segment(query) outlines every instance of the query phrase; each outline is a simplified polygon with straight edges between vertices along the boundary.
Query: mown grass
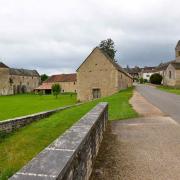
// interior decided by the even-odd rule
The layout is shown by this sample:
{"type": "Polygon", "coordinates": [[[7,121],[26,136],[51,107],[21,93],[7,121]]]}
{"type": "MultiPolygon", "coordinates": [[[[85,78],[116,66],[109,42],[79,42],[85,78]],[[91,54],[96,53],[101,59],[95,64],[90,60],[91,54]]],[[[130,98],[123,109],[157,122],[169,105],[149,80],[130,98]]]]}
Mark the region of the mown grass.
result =
{"type": "Polygon", "coordinates": [[[175,94],[180,95],[180,87],[179,89],[171,87],[163,86],[158,86],[157,88],[159,89],[170,93],[174,93],[175,94]]]}
{"type": "Polygon", "coordinates": [[[27,115],[43,111],[49,110],[68,105],[75,104],[76,102],[76,94],[69,93],[67,94],[63,94],[59,95],[58,99],[54,99],[56,98],[52,95],[45,95],[41,96],[33,94],[27,94],[11,96],[0,96],[0,121],[3,120],[11,118],[15,118],[15,117],[27,115]]]}
{"type": "Polygon", "coordinates": [[[95,101],[89,102],[85,104],[65,110],[55,114],[50,117],[45,119],[38,122],[35,122],[7,136],[2,136],[0,139],[0,179],[4,180],[11,176],[36,155],[66,130],[71,127],[71,126],[91,109],[99,102],[109,102],[109,119],[112,120],[124,119],[128,118],[137,117],[137,113],[133,110],[131,106],[128,102],[132,95],[132,88],[125,90],[106,98],[99,99],[95,101]]]}

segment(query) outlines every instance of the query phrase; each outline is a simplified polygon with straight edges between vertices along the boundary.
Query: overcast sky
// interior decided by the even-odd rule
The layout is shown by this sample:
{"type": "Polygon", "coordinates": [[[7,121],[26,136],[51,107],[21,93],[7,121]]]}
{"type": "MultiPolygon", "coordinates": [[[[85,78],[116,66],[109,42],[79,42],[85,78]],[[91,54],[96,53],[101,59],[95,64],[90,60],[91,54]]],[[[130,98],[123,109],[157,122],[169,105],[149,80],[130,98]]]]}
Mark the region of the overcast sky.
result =
{"type": "Polygon", "coordinates": [[[14,0],[0,0],[0,59],[10,67],[36,69],[41,73],[53,74],[74,72],[95,46],[97,46],[101,40],[109,38],[113,39],[115,43],[117,51],[116,57],[120,65],[125,66],[127,65],[132,66],[137,65],[141,66],[150,65],[156,65],[161,62],[174,59],[175,55],[174,49],[177,42],[180,38],[180,1],[178,0],[104,0],[14,0]]]}

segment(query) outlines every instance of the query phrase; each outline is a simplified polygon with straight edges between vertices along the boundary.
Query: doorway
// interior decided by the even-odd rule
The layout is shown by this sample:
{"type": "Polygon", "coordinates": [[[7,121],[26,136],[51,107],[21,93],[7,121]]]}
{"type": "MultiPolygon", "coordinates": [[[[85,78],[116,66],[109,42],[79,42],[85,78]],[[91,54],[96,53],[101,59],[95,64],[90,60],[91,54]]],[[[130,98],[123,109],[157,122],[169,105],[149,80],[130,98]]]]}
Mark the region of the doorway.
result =
{"type": "Polygon", "coordinates": [[[96,99],[101,97],[101,90],[99,89],[93,89],[92,91],[93,99],[96,99]]]}

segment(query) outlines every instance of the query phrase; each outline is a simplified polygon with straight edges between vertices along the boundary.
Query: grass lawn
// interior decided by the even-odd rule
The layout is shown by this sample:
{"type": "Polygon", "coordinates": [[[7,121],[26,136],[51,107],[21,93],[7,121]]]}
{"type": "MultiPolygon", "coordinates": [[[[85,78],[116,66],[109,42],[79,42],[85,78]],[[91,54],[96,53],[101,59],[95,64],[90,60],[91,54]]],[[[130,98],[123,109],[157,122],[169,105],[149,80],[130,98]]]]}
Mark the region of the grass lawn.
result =
{"type": "Polygon", "coordinates": [[[75,104],[76,102],[76,94],[71,94],[73,95],[67,93],[67,94],[60,95],[57,100],[53,95],[45,95],[41,96],[32,94],[28,94],[11,96],[0,96],[0,121],[3,120],[20,116],[22,116],[39,112],[47,110],[55,109],[55,108],[68,105],[75,104]]]}
{"type": "Polygon", "coordinates": [[[99,102],[109,102],[109,119],[112,120],[122,119],[129,118],[137,117],[137,113],[133,110],[128,102],[132,95],[133,88],[129,88],[111,96],[87,103],[70,109],[64,110],[55,114],[50,117],[40,121],[31,124],[5,137],[0,137],[0,179],[2,180],[6,179],[12,175],[42,150],[46,147],[52,142],[67,129],[69,128],[78,120],[90,110],[99,102]]]}
{"type": "Polygon", "coordinates": [[[179,95],[180,95],[180,89],[172,88],[173,87],[162,86],[158,86],[157,88],[164,91],[171,93],[173,93],[179,95]]]}

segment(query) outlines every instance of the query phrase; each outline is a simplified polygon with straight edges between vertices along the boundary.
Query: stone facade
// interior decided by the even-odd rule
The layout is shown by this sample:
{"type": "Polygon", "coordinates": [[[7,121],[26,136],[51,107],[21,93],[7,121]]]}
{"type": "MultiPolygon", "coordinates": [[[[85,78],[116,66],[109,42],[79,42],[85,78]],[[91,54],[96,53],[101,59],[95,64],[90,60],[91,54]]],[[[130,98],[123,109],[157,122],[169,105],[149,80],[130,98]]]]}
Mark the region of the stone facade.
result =
{"type": "Polygon", "coordinates": [[[62,94],[64,92],[72,92],[76,93],[77,91],[77,80],[75,72],[74,74],[65,74],[53,75],[49,78],[41,85],[37,88],[34,90],[38,91],[42,90],[44,93],[45,94],[51,93],[51,88],[53,84],[59,84],[61,86],[61,90],[62,94]]]}
{"type": "Polygon", "coordinates": [[[116,63],[107,55],[101,50],[99,48],[95,48],[77,70],[77,90],[78,100],[82,101],[86,101],[97,98],[102,97],[108,96],[121,90],[132,86],[133,80],[131,76],[126,72],[116,63]]]}
{"type": "Polygon", "coordinates": [[[164,85],[169,86],[180,88],[180,41],[179,41],[175,49],[176,53],[176,59],[170,63],[169,64],[167,67],[167,68],[164,73],[163,81],[164,85]]]}
{"type": "Polygon", "coordinates": [[[76,123],[61,136],[41,152],[34,158],[25,166],[18,172],[9,179],[12,180],[48,180],[87,180],[90,178],[96,156],[97,156],[100,145],[103,138],[103,134],[106,128],[107,123],[108,119],[108,108],[107,103],[100,103],[76,123]]]}
{"type": "Polygon", "coordinates": [[[0,63],[0,95],[9,95],[21,93],[32,92],[35,88],[39,86],[41,80],[39,75],[37,71],[35,70],[18,69],[10,68],[1,62],[0,63]]]}

